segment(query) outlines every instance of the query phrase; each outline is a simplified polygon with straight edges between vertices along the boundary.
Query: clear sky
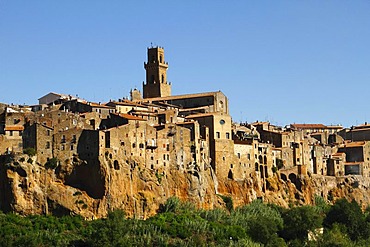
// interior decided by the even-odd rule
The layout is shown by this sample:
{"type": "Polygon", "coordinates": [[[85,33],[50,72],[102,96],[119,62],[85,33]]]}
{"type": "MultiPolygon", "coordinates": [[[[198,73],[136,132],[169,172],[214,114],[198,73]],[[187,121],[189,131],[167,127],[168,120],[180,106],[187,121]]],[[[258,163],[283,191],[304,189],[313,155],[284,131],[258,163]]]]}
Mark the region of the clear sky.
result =
{"type": "Polygon", "coordinates": [[[238,1],[198,0],[176,1],[70,0],[57,1],[45,0],[0,0],[0,102],[19,104],[36,104],[38,98],[50,92],[55,92],[76,95],[90,101],[103,102],[128,96],[130,89],[136,87],[141,90],[145,75],[143,63],[146,59],[146,50],[151,44],[165,47],[165,58],[169,64],[168,80],[172,82],[173,95],[221,90],[228,96],[231,115],[234,121],[269,121],[274,124],[307,123],[340,124],[347,126],[359,124],[370,120],[370,1],[329,1],[238,1]]]}

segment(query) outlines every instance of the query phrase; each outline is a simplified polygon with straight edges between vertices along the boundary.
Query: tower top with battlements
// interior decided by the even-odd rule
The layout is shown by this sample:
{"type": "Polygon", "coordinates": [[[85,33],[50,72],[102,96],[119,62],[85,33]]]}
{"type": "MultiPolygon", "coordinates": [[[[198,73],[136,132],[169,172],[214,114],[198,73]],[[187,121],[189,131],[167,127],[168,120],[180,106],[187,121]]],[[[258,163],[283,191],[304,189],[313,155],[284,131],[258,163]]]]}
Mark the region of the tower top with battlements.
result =
{"type": "Polygon", "coordinates": [[[165,60],[164,53],[164,47],[149,47],[147,51],[147,62],[144,62],[144,67],[146,71],[146,82],[143,82],[143,98],[149,98],[164,97],[171,96],[171,83],[167,82],[167,75],[166,73],[168,68],[168,64],[165,60]]]}

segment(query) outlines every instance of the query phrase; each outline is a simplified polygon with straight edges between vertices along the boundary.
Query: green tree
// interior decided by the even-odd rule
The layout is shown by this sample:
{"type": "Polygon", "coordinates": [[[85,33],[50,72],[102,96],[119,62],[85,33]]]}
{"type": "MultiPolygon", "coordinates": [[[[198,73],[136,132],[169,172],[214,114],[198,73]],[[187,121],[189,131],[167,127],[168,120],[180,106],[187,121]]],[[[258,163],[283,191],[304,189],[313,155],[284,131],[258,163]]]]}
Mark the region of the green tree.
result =
{"type": "Polygon", "coordinates": [[[330,228],[336,223],[341,225],[341,227],[349,236],[352,240],[365,239],[369,238],[370,233],[369,232],[369,227],[366,221],[365,216],[362,212],[361,208],[355,200],[349,202],[345,199],[338,199],[335,203],[330,209],[324,221],[324,226],[330,228]]]}
{"type": "Polygon", "coordinates": [[[295,207],[286,211],[287,212],[283,213],[284,227],[280,234],[286,241],[291,241],[296,242],[300,244],[305,242],[308,238],[308,234],[310,231],[314,231],[322,226],[322,222],[323,218],[317,211],[314,207],[310,206],[303,206],[299,207],[295,207]]]}
{"type": "Polygon", "coordinates": [[[90,237],[89,245],[94,246],[126,246],[126,242],[125,235],[129,229],[126,226],[125,213],[121,210],[115,210],[108,213],[108,217],[105,219],[101,219],[97,220],[92,223],[92,231],[90,237]]]}
{"type": "Polygon", "coordinates": [[[277,237],[277,232],[282,229],[283,225],[283,220],[277,208],[266,204],[259,200],[255,200],[250,204],[236,209],[230,214],[230,218],[228,223],[232,225],[239,225],[245,228],[247,233],[252,239],[254,241],[259,242],[263,244],[267,244],[271,241],[275,241],[277,237]]]}

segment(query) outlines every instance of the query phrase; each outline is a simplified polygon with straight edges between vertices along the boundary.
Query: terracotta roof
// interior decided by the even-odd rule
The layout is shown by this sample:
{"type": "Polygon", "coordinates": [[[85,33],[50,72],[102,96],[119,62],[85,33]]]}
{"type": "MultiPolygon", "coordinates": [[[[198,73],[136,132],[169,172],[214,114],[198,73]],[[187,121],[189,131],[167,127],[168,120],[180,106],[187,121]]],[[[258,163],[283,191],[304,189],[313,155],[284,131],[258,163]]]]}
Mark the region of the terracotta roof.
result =
{"type": "Polygon", "coordinates": [[[18,125],[15,125],[11,126],[6,126],[4,130],[7,131],[22,131],[24,130],[24,126],[18,125]]]}
{"type": "Polygon", "coordinates": [[[128,114],[122,113],[118,114],[112,113],[115,115],[117,115],[128,120],[133,120],[142,121],[146,121],[145,119],[135,116],[128,114]]]}
{"type": "Polygon", "coordinates": [[[297,129],[325,129],[328,127],[322,124],[291,124],[290,126],[297,129]]]}
{"type": "Polygon", "coordinates": [[[93,107],[104,108],[109,108],[114,109],[114,107],[108,106],[104,104],[102,104],[90,102],[91,103],[87,103],[87,105],[89,105],[93,107]]]}

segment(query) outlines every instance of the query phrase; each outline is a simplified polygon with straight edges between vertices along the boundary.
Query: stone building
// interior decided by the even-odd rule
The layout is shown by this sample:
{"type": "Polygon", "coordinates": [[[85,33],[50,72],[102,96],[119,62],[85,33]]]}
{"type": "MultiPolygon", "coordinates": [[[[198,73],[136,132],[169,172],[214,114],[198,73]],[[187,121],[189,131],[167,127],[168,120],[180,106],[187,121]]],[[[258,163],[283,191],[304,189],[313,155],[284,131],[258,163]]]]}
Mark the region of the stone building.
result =
{"type": "Polygon", "coordinates": [[[147,58],[147,62],[143,64],[146,71],[146,83],[143,83],[143,98],[167,97],[171,95],[171,83],[167,82],[167,77],[166,72],[168,68],[168,64],[165,60],[164,55],[164,51],[163,47],[152,47],[148,49],[147,58]]]}
{"type": "Polygon", "coordinates": [[[362,175],[365,177],[370,177],[370,141],[358,141],[356,142],[346,142],[343,144],[339,145],[337,153],[345,153],[344,171],[344,175],[362,175]]]}

